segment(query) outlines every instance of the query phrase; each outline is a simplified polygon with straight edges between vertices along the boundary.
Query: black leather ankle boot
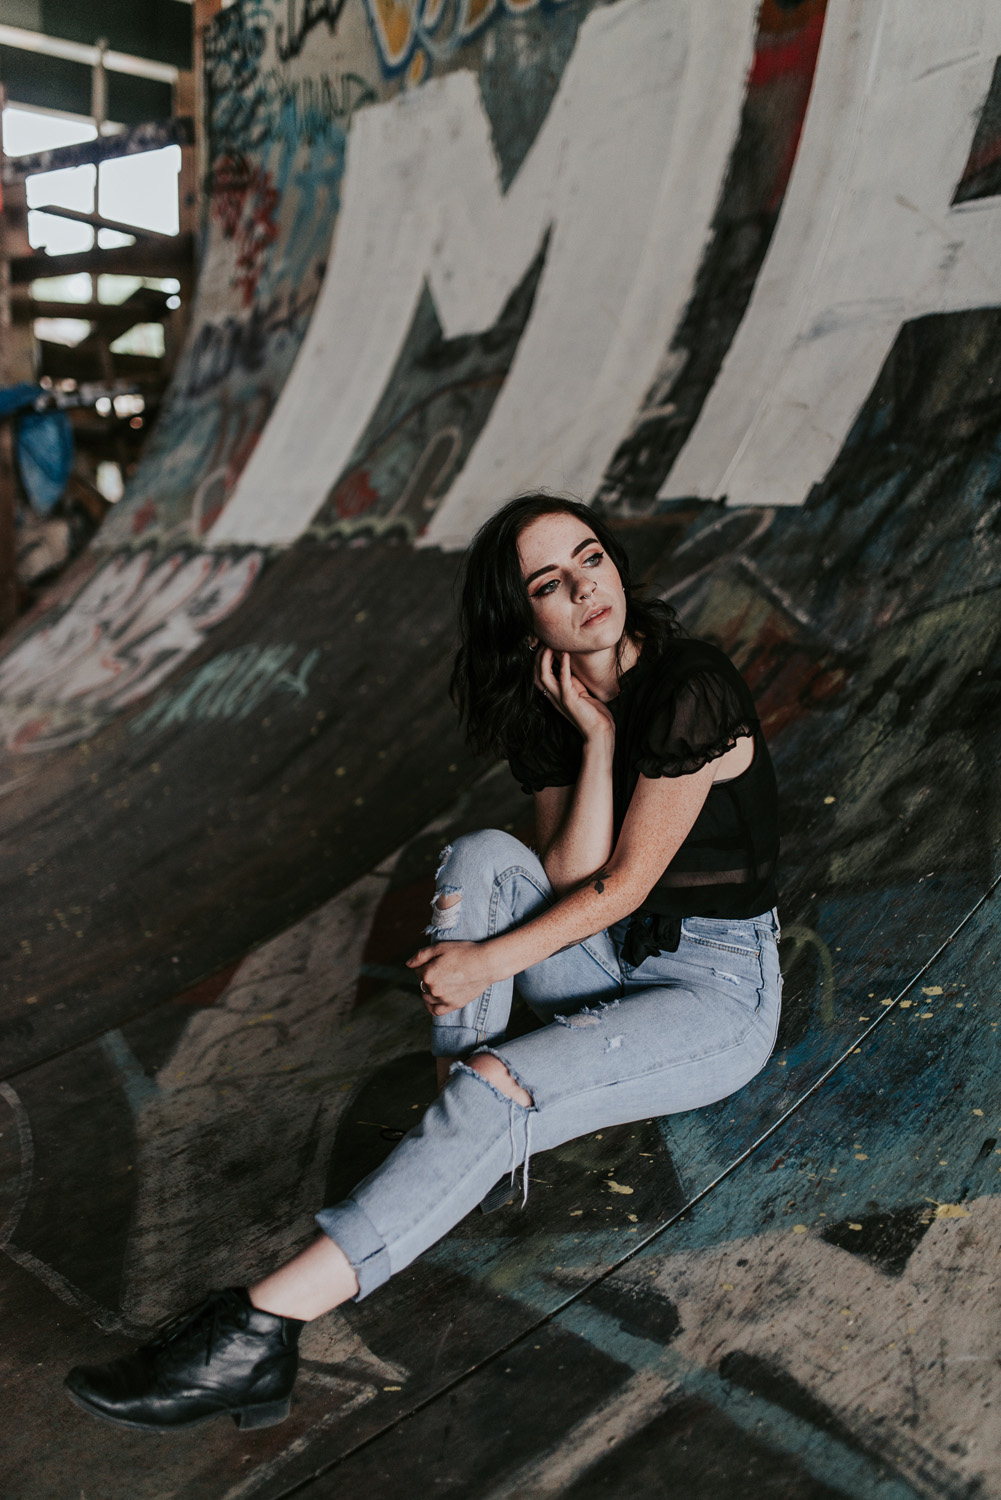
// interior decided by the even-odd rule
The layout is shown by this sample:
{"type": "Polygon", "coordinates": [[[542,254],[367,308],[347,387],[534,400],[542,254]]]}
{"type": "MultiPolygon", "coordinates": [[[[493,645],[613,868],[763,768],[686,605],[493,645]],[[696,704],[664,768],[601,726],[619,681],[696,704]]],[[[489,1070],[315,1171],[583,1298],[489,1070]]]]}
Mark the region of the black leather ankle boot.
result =
{"type": "Polygon", "coordinates": [[[243,1429],[265,1427],[282,1421],[289,1414],[292,1388],[298,1365],[298,1341],[302,1322],[255,1309],[243,1287],[211,1294],[202,1304],[165,1325],[153,1342],[107,1365],[74,1367],[65,1380],[70,1398],[81,1408],[107,1420],[135,1428],[162,1430],[188,1427],[225,1412],[243,1429]]]}

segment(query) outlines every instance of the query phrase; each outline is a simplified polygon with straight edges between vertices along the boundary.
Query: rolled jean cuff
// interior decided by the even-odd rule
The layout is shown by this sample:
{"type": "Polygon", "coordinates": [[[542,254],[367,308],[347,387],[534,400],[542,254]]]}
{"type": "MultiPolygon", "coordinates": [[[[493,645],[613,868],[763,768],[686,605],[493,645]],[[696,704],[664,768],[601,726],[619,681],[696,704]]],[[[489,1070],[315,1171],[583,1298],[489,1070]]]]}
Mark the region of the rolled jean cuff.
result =
{"type": "Polygon", "coordinates": [[[334,1206],[324,1209],[315,1215],[315,1221],[323,1232],[335,1242],[347,1258],[357,1277],[360,1290],[352,1300],[360,1301],[391,1278],[391,1268],[388,1250],[382,1237],[366,1214],[353,1199],[348,1198],[334,1206]]]}
{"type": "Polygon", "coordinates": [[[432,1027],[431,1053],[434,1057],[452,1059],[463,1058],[476,1047],[501,1039],[487,1037],[474,1028],[446,1023],[435,1022],[432,1027]]]}

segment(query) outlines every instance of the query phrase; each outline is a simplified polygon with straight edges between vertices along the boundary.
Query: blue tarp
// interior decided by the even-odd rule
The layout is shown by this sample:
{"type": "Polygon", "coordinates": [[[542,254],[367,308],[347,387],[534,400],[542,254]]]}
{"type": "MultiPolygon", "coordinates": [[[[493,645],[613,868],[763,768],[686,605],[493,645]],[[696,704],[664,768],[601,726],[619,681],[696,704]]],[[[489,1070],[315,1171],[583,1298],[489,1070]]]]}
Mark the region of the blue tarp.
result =
{"type": "Polygon", "coordinates": [[[16,426],[18,463],[23,485],[33,509],[43,515],[48,514],[62,497],[72,468],[74,456],[74,440],[72,426],[64,411],[48,410],[41,412],[29,411],[18,417],[16,426]]]}
{"type": "Polygon", "coordinates": [[[19,413],[15,426],[18,464],[23,485],[33,509],[43,515],[48,514],[62,497],[73,464],[74,446],[72,427],[65,412],[53,409],[35,412],[34,403],[46,393],[37,384],[22,382],[0,390],[0,418],[19,413]]]}
{"type": "Polygon", "coordinates": [[[44,394],[43,388],[36,384],[27,382],[21,382],[9,387],[0,387],[0,418],[17,412],[27,407],[33,406],[36,400],[44,394]]]}

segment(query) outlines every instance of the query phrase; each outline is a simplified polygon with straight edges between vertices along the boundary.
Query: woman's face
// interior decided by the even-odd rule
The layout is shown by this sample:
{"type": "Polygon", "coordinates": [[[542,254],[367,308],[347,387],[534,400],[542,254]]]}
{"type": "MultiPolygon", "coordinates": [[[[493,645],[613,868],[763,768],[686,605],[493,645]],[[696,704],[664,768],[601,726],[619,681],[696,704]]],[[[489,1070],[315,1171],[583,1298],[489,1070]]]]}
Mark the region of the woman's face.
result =
{"type": "Polygon", "coordinates": [[[533,616],[535,640],[559,653],[586,654],[616,647],[625,629],[626,601],[618,571],[584,521],[567,512],[558,512],[536,518],[519,534],[517,546],[519,561],[533,616]]]}

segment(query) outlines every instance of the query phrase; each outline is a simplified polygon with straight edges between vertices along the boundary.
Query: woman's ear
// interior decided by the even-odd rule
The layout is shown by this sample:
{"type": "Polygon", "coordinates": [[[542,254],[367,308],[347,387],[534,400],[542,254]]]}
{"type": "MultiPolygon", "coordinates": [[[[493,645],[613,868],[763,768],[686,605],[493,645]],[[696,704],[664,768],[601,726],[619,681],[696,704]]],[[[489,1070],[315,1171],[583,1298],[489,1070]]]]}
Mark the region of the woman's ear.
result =
{"type": "Polygon", "coordinates": [[[538,638],[534,636],[528,636],[526,639],[526,644],[530,653],[534,654],[539,648],[540,643],[538,638]]]}

